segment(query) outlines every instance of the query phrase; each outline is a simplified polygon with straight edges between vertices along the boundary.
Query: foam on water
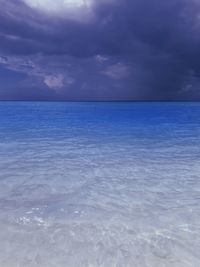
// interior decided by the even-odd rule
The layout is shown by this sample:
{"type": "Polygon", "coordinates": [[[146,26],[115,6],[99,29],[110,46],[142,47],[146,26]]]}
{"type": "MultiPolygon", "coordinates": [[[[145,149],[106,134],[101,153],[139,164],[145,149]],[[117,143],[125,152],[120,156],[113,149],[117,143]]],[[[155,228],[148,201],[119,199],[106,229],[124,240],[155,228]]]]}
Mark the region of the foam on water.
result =
{"type": "Polygon", "coordinates": [[[12,103],[6,102],[0,104],[0,267],[7,267],[143,267],[200,267],[200,163],[200,104],[196,103],[41,103],[12,103]]]}

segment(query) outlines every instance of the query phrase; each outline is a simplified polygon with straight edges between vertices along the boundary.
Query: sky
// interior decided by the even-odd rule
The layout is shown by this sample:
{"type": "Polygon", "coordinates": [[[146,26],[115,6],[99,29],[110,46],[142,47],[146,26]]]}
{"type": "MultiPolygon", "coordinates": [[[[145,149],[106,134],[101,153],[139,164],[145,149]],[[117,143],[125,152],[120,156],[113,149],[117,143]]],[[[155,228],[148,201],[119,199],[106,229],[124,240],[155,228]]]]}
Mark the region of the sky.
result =
{"type": "Polygon", "coordinates": [[[0,0],[1,7],[0,12],[0,100],[94,101],[130,101],[134,100],[147,101],[187,101],[200,100],[200,2],[195,0],[63,0],[0,0]]]}

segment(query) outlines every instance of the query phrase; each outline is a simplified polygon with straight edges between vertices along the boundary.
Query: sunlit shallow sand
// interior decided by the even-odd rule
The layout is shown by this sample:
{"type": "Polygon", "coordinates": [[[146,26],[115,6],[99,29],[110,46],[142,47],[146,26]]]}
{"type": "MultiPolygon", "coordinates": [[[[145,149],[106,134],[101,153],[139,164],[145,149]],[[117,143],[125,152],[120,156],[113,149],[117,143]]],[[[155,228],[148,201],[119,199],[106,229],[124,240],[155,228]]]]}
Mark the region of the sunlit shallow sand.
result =
{"type": "Polygon", "coordinates": [[[104,267],[200,267],[200,212],[199,201],[200,191],[199,166],[200,150],[199,146],[200,136],[200,105],[193,103],[183,104],[139,103],[15,103],[0,103],[0,266],[5,267],[77,267],[81,266],[104,267]]]}

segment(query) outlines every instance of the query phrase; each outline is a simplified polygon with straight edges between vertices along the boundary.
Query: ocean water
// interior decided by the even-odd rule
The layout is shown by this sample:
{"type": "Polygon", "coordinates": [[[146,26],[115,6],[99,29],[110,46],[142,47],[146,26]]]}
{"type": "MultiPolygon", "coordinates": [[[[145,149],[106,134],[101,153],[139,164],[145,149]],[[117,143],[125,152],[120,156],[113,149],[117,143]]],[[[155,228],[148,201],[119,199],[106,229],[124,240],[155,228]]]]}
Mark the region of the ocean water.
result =
{"type": "Polygon", "coordinates": [[[200,267],[200,103],[71,103],[29,102],[0,102],[0,267],[7,267],[190,267],[200,267]]]}

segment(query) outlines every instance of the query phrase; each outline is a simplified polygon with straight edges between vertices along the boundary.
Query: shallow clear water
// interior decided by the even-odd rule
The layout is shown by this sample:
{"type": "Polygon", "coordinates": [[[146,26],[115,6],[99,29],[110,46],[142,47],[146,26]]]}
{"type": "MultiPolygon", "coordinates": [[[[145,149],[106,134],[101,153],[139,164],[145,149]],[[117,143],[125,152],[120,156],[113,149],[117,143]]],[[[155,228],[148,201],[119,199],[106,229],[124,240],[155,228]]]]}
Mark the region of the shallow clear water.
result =
{"type": "Polygon", "coordinates": [[[200,103],[67,103],[19,102],[0,102],[0,267],[152,267],[200,267],[200,103]]]}

